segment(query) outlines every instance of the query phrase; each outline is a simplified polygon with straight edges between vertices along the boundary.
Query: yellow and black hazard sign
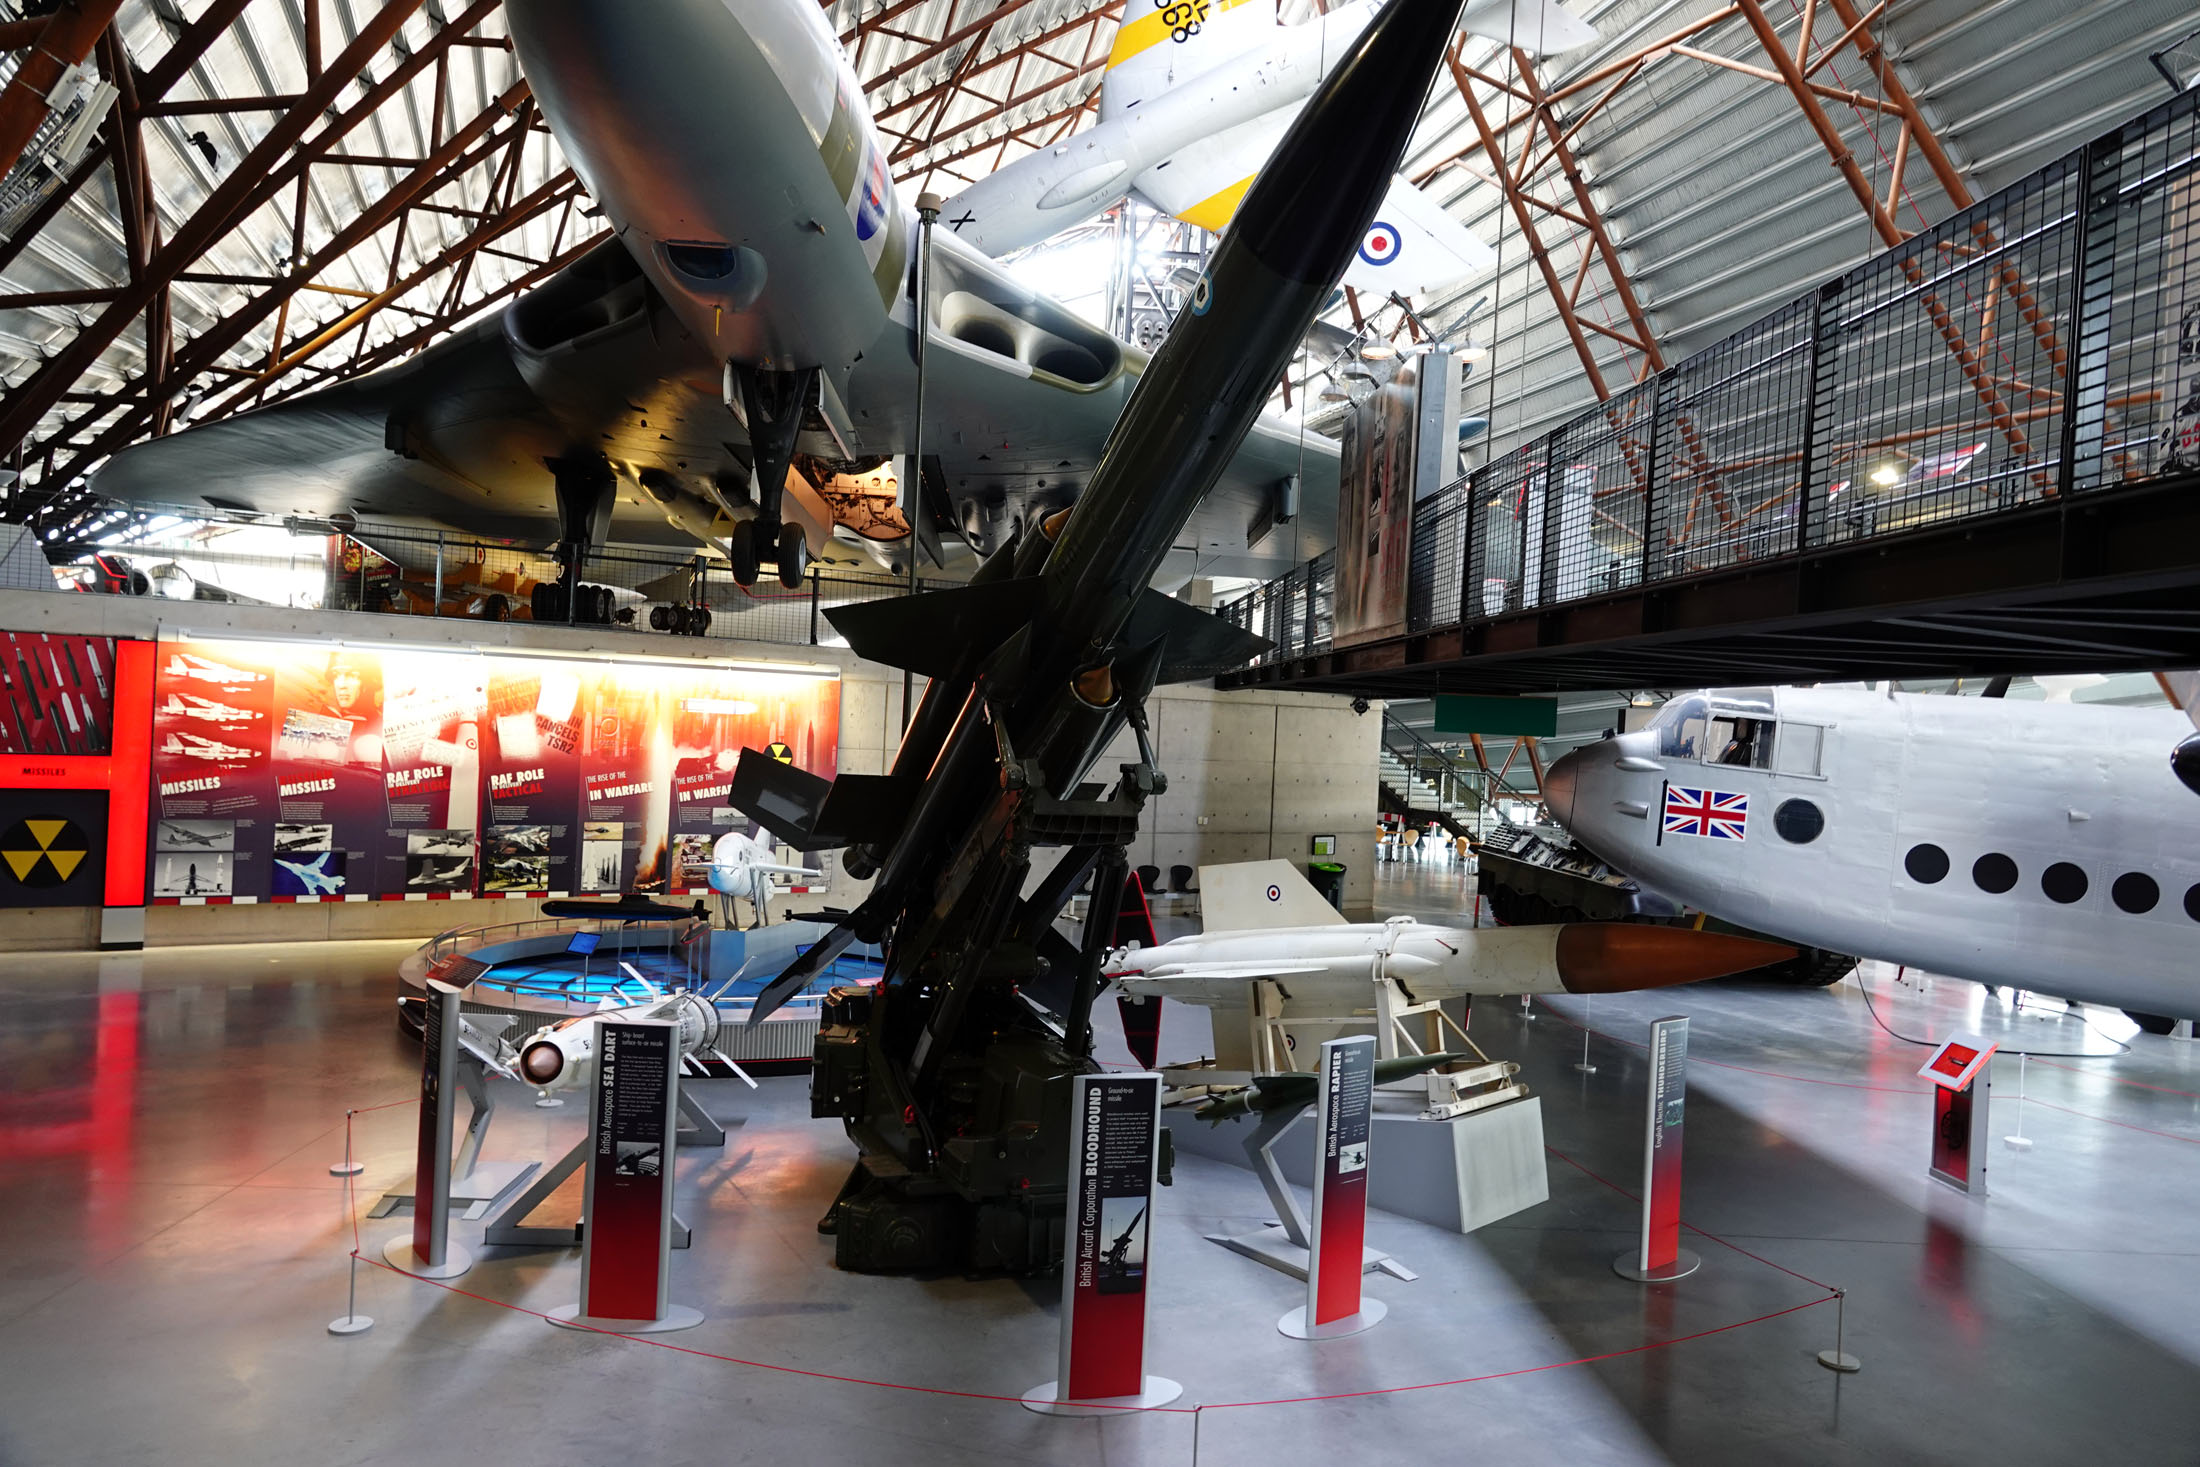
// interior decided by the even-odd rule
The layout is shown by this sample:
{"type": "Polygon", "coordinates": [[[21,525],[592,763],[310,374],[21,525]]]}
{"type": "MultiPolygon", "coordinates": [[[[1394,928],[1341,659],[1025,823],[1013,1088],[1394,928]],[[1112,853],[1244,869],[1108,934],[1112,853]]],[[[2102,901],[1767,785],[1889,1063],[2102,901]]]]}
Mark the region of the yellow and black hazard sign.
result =
{"type": "Polygon", "coordinates": [[[795,755],[790,745],[783,741],[773,740],[767,744],[765,752],[773,759],[784,764],[793,764],[795,755]]]}
{"type": "Polygon", "coordinates": [[[31,888],[57,887],[65,883],[90,856],[90,841],[75,822],[64,818],[27,817],[16,821],[0,837],[0,860],[16,882],[31,888]]]}

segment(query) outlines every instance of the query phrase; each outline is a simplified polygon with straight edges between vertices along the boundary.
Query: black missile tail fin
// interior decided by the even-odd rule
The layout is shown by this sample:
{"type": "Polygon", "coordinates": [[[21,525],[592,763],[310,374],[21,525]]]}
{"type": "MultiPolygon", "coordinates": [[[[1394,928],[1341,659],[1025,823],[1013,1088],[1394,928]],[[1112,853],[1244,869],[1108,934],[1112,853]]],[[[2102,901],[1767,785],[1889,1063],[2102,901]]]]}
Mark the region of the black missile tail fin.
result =
{"type": "Polygon", "coordinates": [[[744,748],[738,761],[728,797],[729,803],[755,820],[775,836],[802,851],[826,848],[818,842],[817,822],[834,782],[784,763],[757,749],[744,748]]]}
{"type": "Polygon", "coordinates": [[[752,1027],[762,1022],[802,990],[826,967],[849,947],[855,936],[853,926],[846,921],[836,925],[795,959],[784,971],[761,991],[755,999],[745,1025],[752,1027]]]}
{"type": "Polygon", "coordinates": [[[1019,579],[974,583],[946,590],[845,605],[826,610],[825,617],[859,657],[929,677],[949,676],[971,648],[993,648],[1029,621],[1044,591],[1037,577],[1019,579]]]}
{"type": "Polygon", "coordinates": [[[1274,646],[1272,641],[1160,592],[1149,589],[1140,594],[1119,641],[1126,646],[1145,647],[1157,641],[1165,643],[1158,682],[1163,684],[1201,680],[1241,667],[1274,646]]]}

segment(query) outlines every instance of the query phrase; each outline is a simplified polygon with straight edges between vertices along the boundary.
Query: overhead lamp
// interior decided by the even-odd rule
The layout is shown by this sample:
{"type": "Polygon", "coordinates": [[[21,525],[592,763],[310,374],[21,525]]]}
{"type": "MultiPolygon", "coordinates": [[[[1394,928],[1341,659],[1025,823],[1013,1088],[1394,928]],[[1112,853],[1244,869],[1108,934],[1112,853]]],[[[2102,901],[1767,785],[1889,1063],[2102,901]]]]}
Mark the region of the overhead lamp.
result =
{"type": "Polygon", "coordinates": [[[1466,361],[1479,361],[1487,359],[1491,354],[1491,347],[1481,343],[1467,342],[1461,344],[1456,350],[1459,357],[1466,361]]]}
{"type": "Polygon", "coordinates": [[[1873,485],[1883,488],[1890,488],[1902,484],[1907,476],[1907,468],[1896,460],[1887,460],[1875,465],[1869,472],[1867,477],[1873,485]]]}
{"type": "Polygon", "coordinates": [[[1378,339],[1365,342],[1359,347],[1359,356],[1363,361],[1372,363],[1392,360],[1397,354],[1396,348],[1387,341],[1378,339]]]}
{"type": "Polygon", "coordinates": [[[1332,384],[1323,389],[1318,396],[1318,400],[1325,403],[1341,403],[1350,401],[1349,395],[1339,386],[1332,384]]]}

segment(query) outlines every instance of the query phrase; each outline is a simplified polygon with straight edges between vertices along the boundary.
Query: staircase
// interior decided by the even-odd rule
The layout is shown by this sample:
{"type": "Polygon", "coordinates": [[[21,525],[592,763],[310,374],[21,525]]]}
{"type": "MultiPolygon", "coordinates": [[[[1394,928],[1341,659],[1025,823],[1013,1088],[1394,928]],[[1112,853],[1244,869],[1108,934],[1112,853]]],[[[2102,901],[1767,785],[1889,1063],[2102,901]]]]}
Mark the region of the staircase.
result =
{"type": "MultiPolygon", "coordinates": [[[[1440,766],[1423,757],[1416,757],[1411,764],[1392,747],[1392,728],[1386,724],[1384,742],[1379,752],[1379,793],[1381,810],[1421,824],[1433,820],[1454,836],[1473,838],[1473,824],[1479,808],[1475,782],[1468,768],[1448,759],[1440,766]]],[[[1405,739],[1419,739],[1405,730],[1405,739]]]]}

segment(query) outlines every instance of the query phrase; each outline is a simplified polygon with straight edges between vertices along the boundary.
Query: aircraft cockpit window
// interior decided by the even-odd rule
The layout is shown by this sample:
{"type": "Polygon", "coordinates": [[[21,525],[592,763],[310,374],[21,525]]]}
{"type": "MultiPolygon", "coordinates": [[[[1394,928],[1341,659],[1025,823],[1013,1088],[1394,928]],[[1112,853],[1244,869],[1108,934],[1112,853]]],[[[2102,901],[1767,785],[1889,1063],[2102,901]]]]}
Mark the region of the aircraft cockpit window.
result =
{"type": "Polygon", "coordinates": [[[1669,701],[1647,728],[1658,735],[1657,752],[1661,757],[1704,759],[1710,735],[1707,700],[1698,694],[1669,701]]]}
{"type": "Polygon", "coordinates": [[[1775,773],[1815,778],[1823,776],[1822,755],[1825,729],[1815,725],[1789,723],[1783,725],[1769,766],[1775,773]]]}
{"type": "Polygon", "coordinates": [[[1720,716],[1736,716],[1772,720],[1775,716],[1774,691],[1770,687],[1758,688],[1733,688],[1716,690],[1711,696],[1714,712],[1720,716]]]}
{"type": "Polygon", "coordinates": [[[683,242],[667,242],[664,246],[665,255],[670,264],[683,275],[699,281],[713,281],[725,279],[734,273],[738,265],[738,253],[732,246],[721,243],[683,242]]]}

